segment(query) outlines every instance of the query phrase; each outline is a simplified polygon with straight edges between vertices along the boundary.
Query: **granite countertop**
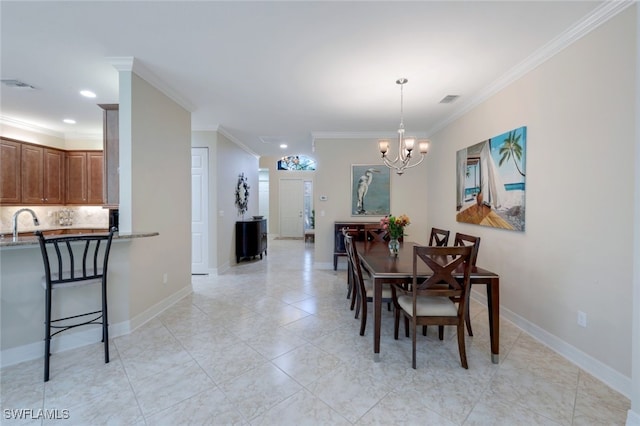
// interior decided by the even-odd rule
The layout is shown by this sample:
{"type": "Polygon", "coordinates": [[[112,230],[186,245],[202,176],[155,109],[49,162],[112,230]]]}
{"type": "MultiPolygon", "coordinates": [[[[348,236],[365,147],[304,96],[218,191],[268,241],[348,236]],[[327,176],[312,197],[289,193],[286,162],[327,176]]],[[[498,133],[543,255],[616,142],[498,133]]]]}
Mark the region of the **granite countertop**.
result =
{"type": "MultiPolygon", "coordinates": [[[[0,248],[11,247],[19,247],[38,246],[38,239],[35,235],[31,236],[19,236],[14,242],[12,235],[0,234],[0,248]]],[[[115,232],[113,239],[116,240],[123,240],[148,237],[158,236],[159,232],[115,232]]],[[[92,229],[89,227],[83,226],[79,226],[74,229],[92,229]]],[[[63,229],[72,229],[75,227],[66,227],[63,229]]],[[[79,234],[69,234],[72,235],[81,235],[79,234]]],[[[51,231],[58,228],[52,228],[51,231]]]]}

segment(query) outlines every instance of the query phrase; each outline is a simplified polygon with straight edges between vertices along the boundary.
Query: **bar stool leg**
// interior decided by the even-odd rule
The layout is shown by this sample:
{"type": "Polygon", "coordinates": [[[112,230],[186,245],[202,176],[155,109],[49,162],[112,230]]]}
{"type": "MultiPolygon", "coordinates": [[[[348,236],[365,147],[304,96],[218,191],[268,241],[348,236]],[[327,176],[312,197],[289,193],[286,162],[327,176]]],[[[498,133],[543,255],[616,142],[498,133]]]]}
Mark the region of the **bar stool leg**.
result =
{"type": "Polygon", "coordinates": [[[109,344],[108,331],[107,296],[106,273],[102,280],[102,311],[103,319],[102,323],[104,348],[105,356],[105,363],[109,363],[109,344]]]}
{"type": "Polygon", "coordinates": [[[46,297],[45,306],[45,338],[44,361],[44,380],[45,382],[49,381],[49,374],[50,354],[51,332],[51,291],[50,284],[47,284],[47,288],[45,293],[46,297]]]}

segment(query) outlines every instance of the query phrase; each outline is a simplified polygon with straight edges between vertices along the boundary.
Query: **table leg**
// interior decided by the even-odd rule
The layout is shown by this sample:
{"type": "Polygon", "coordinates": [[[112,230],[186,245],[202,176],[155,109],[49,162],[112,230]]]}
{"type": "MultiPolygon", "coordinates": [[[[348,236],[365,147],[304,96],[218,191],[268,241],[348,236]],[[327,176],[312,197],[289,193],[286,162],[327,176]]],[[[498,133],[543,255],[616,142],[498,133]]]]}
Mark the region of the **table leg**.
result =
{"type": "Polygon", "coordinates": [[[489,317],[491,348],[491,359],[494,364],[499,364],[499,286],[499,278],[493,278],[486,284],[487,292],[487,300],[489,317]]]}
{"type": "Polygon", "coordinates": [[[380,349],[381,320],[382,300],[382,282],[378,279],[373,279],[374,289],[373,305],[374,321],[374,361],[377,362],[381,359],[379,357],[380,349]]]}

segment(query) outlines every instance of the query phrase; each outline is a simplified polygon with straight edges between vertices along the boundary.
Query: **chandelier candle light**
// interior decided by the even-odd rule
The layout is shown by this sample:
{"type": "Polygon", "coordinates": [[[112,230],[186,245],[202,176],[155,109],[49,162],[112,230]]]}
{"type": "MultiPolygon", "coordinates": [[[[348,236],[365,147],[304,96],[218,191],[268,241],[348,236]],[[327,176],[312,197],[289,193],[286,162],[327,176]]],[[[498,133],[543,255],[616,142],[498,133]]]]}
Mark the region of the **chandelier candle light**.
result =
{"type": "Polygon", "coordinates": [[[405,137],[405,132],[403,120],[403,86],[409,81],[405,78],[400,78],[395,82],[401,86],[401,118],[398,130],[398,153],[394,160],[390,160],[387,155],[389,148],[390,141],[386,139],[378,140],[379,148],[384,164],[389,168],[396,171],[397,175],[402,175],[406,169],[414,167],[420,164],[423,160],[428,151],[429,144],[429,140],[422,140],[418,141],[419,148],[421,156],[417,162],[410,164],[414,150],[416,141],[414,137],[405,137]]]}

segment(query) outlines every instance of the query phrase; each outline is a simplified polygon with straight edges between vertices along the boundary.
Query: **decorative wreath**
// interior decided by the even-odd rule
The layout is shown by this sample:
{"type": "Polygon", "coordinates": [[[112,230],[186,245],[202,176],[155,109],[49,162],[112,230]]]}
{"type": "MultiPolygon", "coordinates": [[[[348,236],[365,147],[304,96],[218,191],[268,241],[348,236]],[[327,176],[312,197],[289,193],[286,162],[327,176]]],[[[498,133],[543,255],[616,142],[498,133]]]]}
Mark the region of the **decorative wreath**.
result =
{"type": "Polygon", "coordinates": [[[238,210],[238,215],[244,215],[248,208],[249,189],[250,189],[247,179],[242,172],[238,177],[237,185],[235,192],[235,203],[238,210]]]}

